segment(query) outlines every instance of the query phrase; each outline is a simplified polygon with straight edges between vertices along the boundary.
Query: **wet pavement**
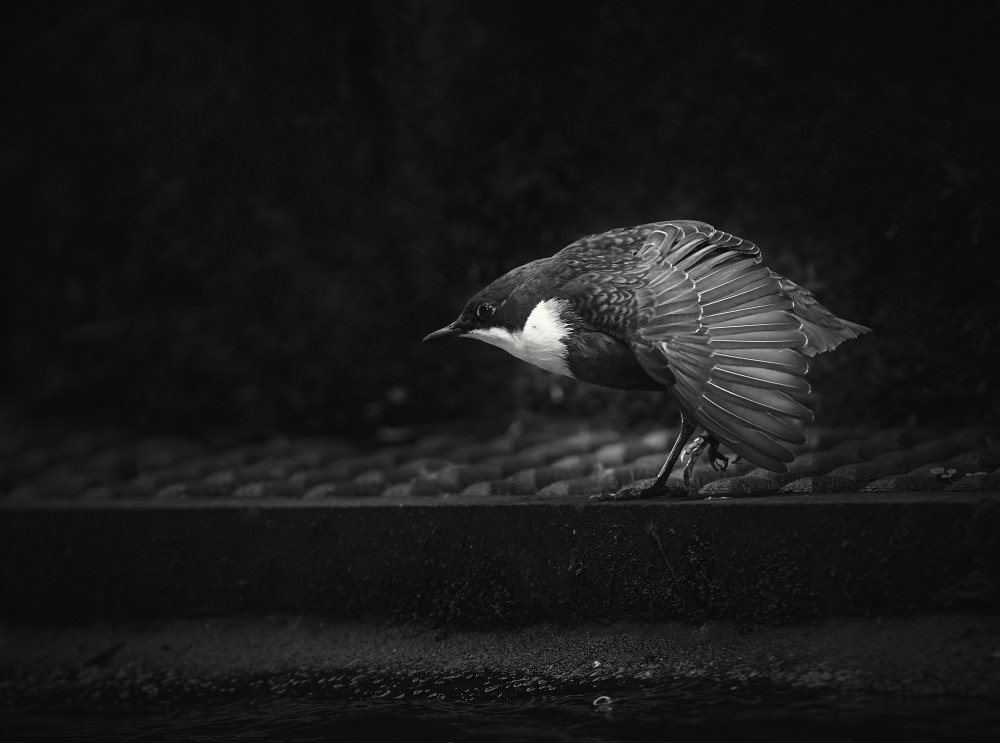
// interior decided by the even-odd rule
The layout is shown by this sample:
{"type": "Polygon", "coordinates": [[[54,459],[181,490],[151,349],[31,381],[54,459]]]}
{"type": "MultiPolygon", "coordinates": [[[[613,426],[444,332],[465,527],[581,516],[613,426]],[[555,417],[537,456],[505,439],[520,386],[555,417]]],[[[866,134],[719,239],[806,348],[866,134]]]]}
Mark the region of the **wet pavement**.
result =
{"type": "Polygon", "coordinates": [[[4,654],[0,669],[0,699],[23,703],[55,700],[95,706],[125,698],[133,704],[274,696],[326,698],[414,698],[515,700],[556,693],[599,693],[679,681],[745,685],[754,682],[841,692],[912,694],[1000,698],[1000,625],[976,615],[958,613],[946,616],[923,615],[905,618],[834,619],[748,631],[734,622],[670,623],[614,622],[573,626],[539,624],[517,629],[445,629],[410,623],[338,622],[316,617],[201,618],[116,626],[104,625],[69,629],[9,628],[0,634],[4,654]]]}

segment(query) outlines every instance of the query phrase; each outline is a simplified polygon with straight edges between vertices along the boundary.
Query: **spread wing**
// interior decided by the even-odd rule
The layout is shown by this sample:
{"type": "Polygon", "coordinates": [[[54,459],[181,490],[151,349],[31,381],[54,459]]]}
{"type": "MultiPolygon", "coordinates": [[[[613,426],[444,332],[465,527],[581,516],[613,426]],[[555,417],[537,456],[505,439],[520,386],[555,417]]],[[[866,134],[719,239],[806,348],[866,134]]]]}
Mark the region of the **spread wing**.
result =
{"type": "Polygon", "coordinates": [[[782,279],[763,267],[758,246],[697,221],[670,221],[625,228],[583,238],[559,252],[564,289],[583,322],[630,345],[644,371],[670,389],[685,410],[711,434],[750,461],[777,472],[795,457],[786,445],[803,443],[802,423],[812,419],[812,412],[802,403],[811,390],[804,377],[809,367],[803,353],[808,338],[792,309],[803,300],[783,292],[782,279]]]}
{"type": "Polygon", "coordinates": [[[649,266],[644,284],[635,294],[638,321],[629,342],[646,373],[667,383],[677,380],[671,390],[682,404],[710,433],[750,461],[775,471],[784,471],[794,455],[785,445],[805,442],[800,423],[812,419],[812,412],[800,402],[810,391],[804,376],[808,367],[801,351],[807,340],[800,322],[791,312],[793,301],[782,294],[779,279],[760,263],[760,250],[753,244],[700,223],[668,223],[649,233],[635,255],[649,266]]]}

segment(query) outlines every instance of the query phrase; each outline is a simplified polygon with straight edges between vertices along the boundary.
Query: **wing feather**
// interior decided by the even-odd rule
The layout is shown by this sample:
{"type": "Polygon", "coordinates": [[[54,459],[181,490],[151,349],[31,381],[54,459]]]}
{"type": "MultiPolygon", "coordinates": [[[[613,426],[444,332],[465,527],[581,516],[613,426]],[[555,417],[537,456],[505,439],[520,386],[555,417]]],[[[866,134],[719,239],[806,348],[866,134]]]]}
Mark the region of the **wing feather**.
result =
{"type": "Polygon", "coordinates": [[[749,386],[723,379],[714,378],[707,386],[714,388],[712,397],[729,405],[807,421],[813,418],[810,410],[779,389],[757,386],[749,386]]]}
{"type": "Polygon", "coordinates": [[[710,404],[710,409],[714,410],[717,417],[738,421],[740,426],[749,426],[754,429],[774,437],[781,441],[796,445],[805,443],[806,439],[801,429],[801,423],[788,421],[767,412],[746,408],[726,408],[713,401],[710,404]]]}
{"type": "Polygon", "coordinates": [[[732,349],[716,353],[716,359],[728,367],[745,365],[766,370],[783,371],[792,375],[804,376],[808,370],[808,363],[802,355],[792,350],[783,350],[776,351],[768,349],[744,348],[732,349]]]}
{"type": "Polygon", "coordinates": [[[774,282],[765,277],[748,285],[742,286],[735,289],[730,293],[714,293],[707,297],[699,297],[704,315],[711,315],[737,308],[746,307],[751,300],[759,299],[770,296],[774,296],[774,282]]]}
{"type": "Polygon", "coordinates": [[[745,317],[773,310],[788,310],[792,308],[792,302],[786,299],[774,296],[768,296],[757,302],[750,303],[733,309],[716,312],[708,312],[702,311],[701,317],[706,322],[720,323],[726,321],[745,317]]]}
{"type": "Polygon", "coordinates": [[[794,318],[789,317],[788,313],[775,310],[768,310],[764,310],[737,316],[729,316],[719,322],[716,327],[721,331],[726,331],[732,334],[751,331],[756,329],[765,330],[798,330],[800,323],[794,318]]]}
{"type": "Polygon", "coordinates": [[[792,396],[804,396],[809,394],[810,386],[804,378],[790,373],[763,368],[733,365],[718,366],[715,372],[715,379],[720,380],[727,380],[746,385],[779,389],[792,396]]]}
{"type": "Polygon", "coordinates": [[[751,257],[733,260],[724,253],[716,253],[693,268],[688,274],[693,281],[711,280],[717,283],[721,283],[749,268],[757,264],[759,259],[751,257]]]}
{"type": "Polygon", "coordinates": [[[765,269],[737,272],[731,276],[724,277],[724,280],[717,282],[711,277],[698,281],[699,292],[702,304],[708,304],[723,297],[738,296],[740,291],[768,285],[770,278],[765,269]]]}
{"type": "Polygon", "coordinates": [[[808,342],[803,352],[811,356],[834,349],[845,340],[852,339],[866,333],[871,332],[871,328],[839,318],[822,305],[809,291],[772,271],[772,275],[779,283],[782,295],[793,301],[795,315],[801,320],[808,342]]]}

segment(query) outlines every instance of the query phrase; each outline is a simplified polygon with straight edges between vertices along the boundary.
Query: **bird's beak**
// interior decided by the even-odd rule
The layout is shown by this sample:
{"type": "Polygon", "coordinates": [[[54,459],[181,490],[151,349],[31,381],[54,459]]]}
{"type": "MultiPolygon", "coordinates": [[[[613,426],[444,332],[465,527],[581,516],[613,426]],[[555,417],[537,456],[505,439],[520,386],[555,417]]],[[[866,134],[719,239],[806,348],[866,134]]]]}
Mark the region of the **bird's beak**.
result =
{"type": "Polygon", "coordinates": [[[422,339],[424,342],[444,338],[455,336],[460,334],[464,331],[459,327],[457,327],[457,321],[449,325],[431,333],[422,339]]]}

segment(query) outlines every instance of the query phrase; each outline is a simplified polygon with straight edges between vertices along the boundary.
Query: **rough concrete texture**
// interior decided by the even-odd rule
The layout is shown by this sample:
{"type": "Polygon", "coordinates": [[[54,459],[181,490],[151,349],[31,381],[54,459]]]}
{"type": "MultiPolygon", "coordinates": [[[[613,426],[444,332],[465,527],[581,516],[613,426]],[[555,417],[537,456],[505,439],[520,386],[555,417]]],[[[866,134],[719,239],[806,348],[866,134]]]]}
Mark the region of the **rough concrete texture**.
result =
{"type": "Polygon", "coordinates": [[[0,701],[13,704],[56,702],[63,704],[138,703],[285,694],[331,698],[375,698],[381,695],[476,699],[522,698],[545,693],[613,693],[619,689],[686,679],[742,683],[755,682],[843,691],[974,696],[1000,699],[1000,625],[975,616],[955,614],[878,619],[827,620],[746,633],[732,622],[581,625],[569,628],[546,623],[516,630],[441,631],[421,625],[344,623],[301,617],[191,619],[145,625],[55,629],[4,629],[0,635],[0,701]]]}
{"type": "Polygon", "coordinates": [[[1000,496],[986,493],[864,494],[689,501],[598,502],[579,497],[342,499],[333,504],[296,501],[149,501],[0,508],[0,617],[6,621],[56,623],[229,614],[311,613],[344,619],[386,617],[475,626],[623,619],[641,620],[734,618],[748,625],[783,623],[816,617],[954,610],[995,611],[1000,602],[1000,496]]]}

